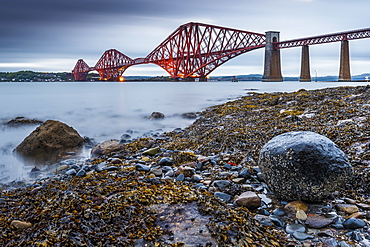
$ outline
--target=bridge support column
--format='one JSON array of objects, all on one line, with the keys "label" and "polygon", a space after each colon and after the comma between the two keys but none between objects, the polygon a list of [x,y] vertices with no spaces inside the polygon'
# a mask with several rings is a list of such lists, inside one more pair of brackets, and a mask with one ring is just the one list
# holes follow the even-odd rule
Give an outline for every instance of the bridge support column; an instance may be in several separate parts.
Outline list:
[{"label": "bridge support column", "polygon": [[309,52],[309,47],[308,45],[305,45],[303,46],[302,47],[301,67],[300,80],[302,82],[310,82],[311,80],[310,69]]},{"label": "bridge support column", "polygon": [[264,74],[262,78],[262,81],[283,81],[281,70],[281,66],[280,51],[279,49],[274,49],[273,44],[273,42],[279,42],[279,32],[273,31],[267,31],[266,34],[265,58],[264,65]]},{"label": "bridge support column", "polygon": [[341,45],[340,64],[340,68],[338,81],[351,81],[350,65],[349,46],[349,41],[347,40],[343,40],[342,42],[341,40]]}]

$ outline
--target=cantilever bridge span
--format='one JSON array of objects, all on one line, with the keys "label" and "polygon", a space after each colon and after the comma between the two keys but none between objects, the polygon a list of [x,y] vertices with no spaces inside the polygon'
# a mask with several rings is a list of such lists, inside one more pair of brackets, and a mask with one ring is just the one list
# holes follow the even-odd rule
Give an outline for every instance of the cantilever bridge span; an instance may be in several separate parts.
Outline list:
[{"label": "cantilever bridge span", "polygon": [[364,29],[293,40],[279,42],[279,32],[266,32],[266,34],[262,34],[229,28],[199,23],[195,23],[191,22],[180,26],[158,46],[144,58],[139,58],[133,59],[115,49],[106,50],[94,67],[89,67],[82,59],[78,60],[73,70],[75,80],[80,81],[86,80],[87,74],[91,71],[98,71],[101,80],[120,80],[125,70],[134,65],[151,63],[156,64],[164,69],[174,79],[182,78],[185,80],[193,80],[198,77],[200,81],[205,81],[208,75],[218,67],[233,58],[240,55],[253,50],[265,47],[264,81],[282,81],[280,58],[280,49],[293,47],[302,46],[301,81],[307,81],[311,80],[309,69],[308,45],[342,41],[341,59],[340,80],[350,80],[349,57],[348,41],[353,39],[370,38],[370,29]]}]

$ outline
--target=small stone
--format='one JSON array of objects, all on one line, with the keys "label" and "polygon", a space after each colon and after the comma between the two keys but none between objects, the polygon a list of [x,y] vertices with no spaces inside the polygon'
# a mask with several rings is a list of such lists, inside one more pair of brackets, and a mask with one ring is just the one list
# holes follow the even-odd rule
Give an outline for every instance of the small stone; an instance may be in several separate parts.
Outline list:
[{"label": "small stone", "polygon": [[272,214],[278,216],[282,216],[286,214],[286,212],[283,207],[281,207],[274,209],[272,212]]},{"label": "small stone", "polygon": [[244,206],[250,209],[255,209],[261,206],[261,198],[254,192],[250,191],[242,193],[240,196],[239,195],[235,201],[236,204],[240,206]]},{"label": "small stone", "polygon": [[285,223],[281,217],[274,215],[270,215],[269,217],[274,224],[278,226],[283,227],[285,226]]},{"label": "small stone", "polygon": [[303,210],[304,212],[308,212],[308,205],[305,203],[301,201],[294,201],[289,203],[283,208],[287,211],[290,212],[295,213],[300,210]]},{"label": "small stone", "polygon": [[346,220],[345,220],[343,224],[343,226],[347,229],[355,229],[364,227],[366,224],[366,222],[364,220],[355,218],[350,218]]},{"label": "small stone", "polygon": [[231,180],[233,181],[233,182],[237,184],[241,184],[245,182],[245,178],[235,178]]},{"label": "small stone", "polygon": [[184,181],[185,178],[184,174],[181,174],[176,177],[176,181]]},{"label": "small stone", "polygon": [[154,147],[156,148],[152,148],[147,150],[142,153],[144,155],[154,156],[155,155],[159,153],[161,153],[161,151],[160,147]]},{"label": "small stone", "polygon": [[76,176],[85,176],[86,175],[86,171],[84,169],[80,169],[76,174]]},{"label": "small stone", "polygon": [[28,228],[32,227],[32,224],[30,223],[17,220],[13,220],[10,225],[22,230],[24,229],[28,229]]},{"label": "small stone", "polygon": [[113,158],[109,161],[113,164],[122,164],[122,163],[121,159],[117,158]]},{"label": "small stone", "polygon": [[158,163],[158,165],[163,166],[171,166],[175,164],[175,163],[172,158],[166,157],[162,158]]},{"label": "small stone", "polygon": [[58,167],[57,167],[56,171],[59,171],[57,172],[64,170],[68,168],[68,165],[62,165]]},{"label": "small stone", "polygon": [[333,222],[333,220],[331,219],[325,218],[325,217],[318,214],[313,214],[308,216],[305,223],[310,227],[318,229],[318,228],[322,228],[327,226]]},{"label": "small stone", "polygon": [[149,166],[141,164],[136,164],[135,167],[137,171],[142,171],[146,172],[150,171],[151,168]]},{"label": "small stone", "polygon": [[93,157],[97,157],[119,151],[123,149],[123,146],[119,141],[115,140],[110,140],[103,142],[94,147],[91,151],[91,156]]},{"label": "small stone", "polygon": [[336,206],[337,210],[348,213],[348,214],[352,214],[358,212],[358,207],[356,205],[350,204],[337,204]]},{"label": "small stone", "polygon": [[297,231],[293,233],[293,237],[299,240],[313,239],[315,237],[309,234],[307,234],[303,232],[302,232]]},{"label": "small stone", "polygon": [[192,177],[195,173],[195,169],[191,167],[185,166],[181,166],[176,170],[175,175],[184,174],[185,177]]},{"label": "small stone", "polygon": [[335,247],[340,246],[335,238],[328,238],[330,239],[326,239],[323,241],[323,245],[321,246],[330,247]]},{"label": "small stone", "polygon": [[103,170],[108,171],[114,171],[119,170],[119,167],[115,166],[111,166],[103,168]]},{"label": "small stone", "polygon": [[230,195],[222,192],[215,192],[214,195],[215,197],[219,198],[225,202],[226,202],[226,203],[230,201],[231,197]]},{"label": "small stone", "polygon": [[152,112],[152,113],[149,118],[151,120],[164,119],[165,117],[165,115],[163,113],[159,112]]},{"label": "small stone", "polygon": [[265,216],[267,215],[256,214],[254,218],[254,219],[258,221],[263,225],[269,226],[273,226],[274,224],[270,218],[271,217]]},{"label": "small stone", "polygon": [[220,188],[224,188],[230,185],[231,182],[228,180],[216,180],[211,184],[214,186]]},{"label": "small stone", "polygon": [[239,174],[239,176],[246,179],[251,178],[251,174],[248,168],[246,168],[242,170]]},{"label": "small stone", "polygon": [[197,183],[201,182],[203,178],[202,177],[202,176],[196,174],[192,176],[191,181],[195,183]]},{"label": "small stone", "polygon": [[286,226],[285,231],[289,234],[293,234],[295,232],[305,232],[306,230],[306,229],[303,225],[299,224],[290,224]]},{"label": "small stone", "polygon": [[347,217],[345,218],[363,218],[367,215],[366,214],[365,212],[357,212],[355,213],[354,213],[350,215]]},{"label": "small stone", "polygon": [[161,176],[163,172],[161,168],[152,168],[150,172],[156,176]]},{"label": "small stone", "polygon": [[349,204],[356,204],[356,200],[349,198],[344,198],[344,201]]},{"label": "small stone", "polygon": [[151,160],[150,159],[148,156],[145,156],[141,158],[141,161],[147,162]]},{"label": "small stone", "polygon": [[307,217],[306,213],[302,210],[298,210],[296,213],[296,217],[298,221],[299,220],[305,221],[307,218]]},{"label": "small stone", "polygon": [[74,175],[78,172],[74,169],[69,169],[68,172],[67,170],[65,174],[68,175]]},{"label": "small stone", "polygon": [[370,205],[368,204],[363,203],[360,203],[356,204],[357,206],[364,210],[370,210]]}]

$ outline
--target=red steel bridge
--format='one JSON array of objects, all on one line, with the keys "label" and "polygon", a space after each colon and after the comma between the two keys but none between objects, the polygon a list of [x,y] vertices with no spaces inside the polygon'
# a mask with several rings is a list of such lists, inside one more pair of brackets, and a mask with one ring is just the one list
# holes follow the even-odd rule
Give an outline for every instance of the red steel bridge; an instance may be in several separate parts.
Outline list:
[{"label": "red steel bridge", "polygon": [[101,80],[117,81],[121,80],[123,74],[126,69],[135,65],[152,63],[162,67],[172,78],[193,81],[197,77],[201,81],[206,81],[209,74],[221,65],[233,58],[242,54],[261,48],[265,48],[264,81],[282,81],[280,58],[280,50],[286,48],[302,46],[301,81],[310,81],[308,46],[311,45],[342,41],[340,72],[339,80],[350,80],[349,56],[348,41],[355,39],[370,38],[370,28],[306,38],[284,41],[279,41],[279,32],[267,32],[263,34],[212,25],[191,22],[180,26],[158,46],[144,58],[139,58],[133,59],[115,49],[106,50],[93,68],[86,64],[82,59],[78,60],[72,72],[76,81],[85,81],[87,74],[91,71],[98,71]]}]

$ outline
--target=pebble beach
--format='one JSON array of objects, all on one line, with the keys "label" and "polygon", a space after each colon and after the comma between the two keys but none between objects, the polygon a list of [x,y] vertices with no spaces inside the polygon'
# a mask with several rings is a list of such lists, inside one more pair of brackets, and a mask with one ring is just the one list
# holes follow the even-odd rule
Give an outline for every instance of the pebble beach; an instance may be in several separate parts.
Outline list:
[{"label": "pebble beach", "polygon": [[[370,165],[370,130],[369,126],[370,100],[370,86],[353,87],[339,87],[314,90],[301,90],[291,93],[258,93],[251,91],[245,96],[236,100],[208,108],[203,111],[189,114],[196,117],[195,123],[185,128],[132,140],[109,140],[109,148],[101,150],[88,160],[75,158],[63,159],[49,166],[47,174],[40,175],[41,171],[37,168],[29,174],[36,178],[33,183],[17,182],[0,184],[0,246],[238,246],[370,246]],[[324,200],[319,202],[285,201],[278,200],[267,186],[258,165],[260,150],[269,140],[278,135],[293,131],[311,131],[329,138],[345,153],[354,170],[354,175],[348,183]],[[245,194],[257,196],[260,201],[237,202]]]}]

